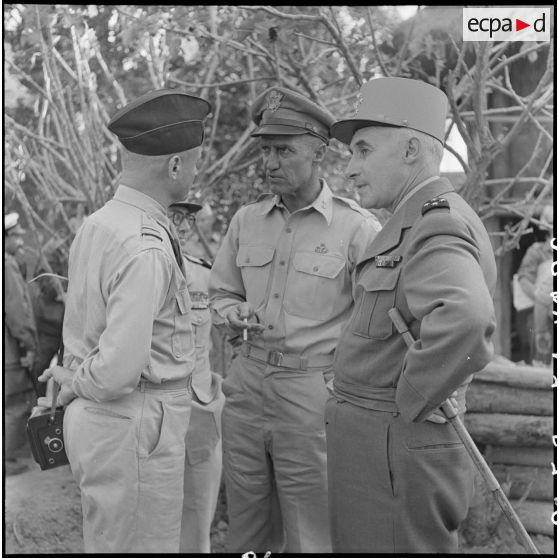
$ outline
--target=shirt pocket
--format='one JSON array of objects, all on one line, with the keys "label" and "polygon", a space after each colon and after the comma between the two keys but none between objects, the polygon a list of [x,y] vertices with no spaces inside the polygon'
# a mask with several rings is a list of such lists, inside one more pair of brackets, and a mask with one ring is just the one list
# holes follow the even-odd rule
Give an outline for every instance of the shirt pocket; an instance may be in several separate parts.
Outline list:
[{"label": "shirt pocket", "polygon": [[176,305],[176,311],[174,317],[174,326],[171,338],[172,351],[174,356],[179,358],[184,356],[194,347],[194,335],[191,317],[191,302],[187,287],[176,291],[175,295]]},{"label": "shirt pocket", "polygon": [[247,301],[256,309],[260,308],[264,303],[265,296],[270,274],[271,264],[275,251],[274,247],[258,245],[240,245],[236,260],[236,265],[240,268],[245,288]]},{"label": "shirt pocket", "polygon": [[320,321],[324,321],[330,317],[335,303],[341,293],[344,274],[340,273],[345,267],[345,259],[341,256],[327,255],[321,255],[311,252],[298,252],[294,256],[287,283],[284,305],[286,312],[292,315]]},{"label": "shirt pocket", "polygon": [[396,288],[400,274],[400,269],[382,268],[375,273],[366,276],[366,285],[359,283],[362,290],[356,302],[356,307],[352,327],[352,332],[357,335],[376,340],[385,340],[394,333],[394,328],[388,312],[395,304]]}]

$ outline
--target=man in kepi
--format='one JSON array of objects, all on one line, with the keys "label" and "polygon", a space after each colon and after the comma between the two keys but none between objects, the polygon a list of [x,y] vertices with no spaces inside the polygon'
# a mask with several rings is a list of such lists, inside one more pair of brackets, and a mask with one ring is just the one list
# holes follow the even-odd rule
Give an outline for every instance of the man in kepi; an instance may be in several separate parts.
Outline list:
[{"label": "man in kepi", "polygon": [[61,386],[58,404],[67,405],[64,423],[64,438],[72,472],[81,489],[85,552],[178,552],[182,505],[185,440],[190,414],[191,374],[196,360],[192,323],[192,307],[177,239],[171,235],[167,211],[169,204],[184,199],[194,179],[196,165],[204,135],[204,120],[211,108],[205,100],[173,90],[158,90],[144,95],[118,111],[107,126],[122,142],[122,175],[113,199],[85,220],[72,243],[69,258],[69,281],[63,331],[64,345],[64,367],[51,367],[41,377],[43,382],[52,376]]},{"label": "man in kepi", "polygon": [[[443,150],[447,102],[444,92],[424,82],[401,78],[375,78],[361,88],[361,102],[353,118],[334,123],[330,134],[350,147],[352,155],[346,171],[366,208],[387,208],[392,214],[357,266],[354,309],[341,334],[334,361],[334,396],[328,400],[326,411],[329,499],[333,552],[449,553],[457,550],[457,528],[466,515],[473,490],[473,464],[456,433],[438,408],[454,391],[459,412],[465,412],[465,391],[473,373],[487,365],[493,353],[491,338],[496,325],[491,295],[495,289],[496,267],[489,237],[479,218],[446,179],[438,177]],[[396,307],[416,340],[409,349],[392,323],[388,311]]]},{"label": "man in kepi", "polygon": [[179,242],[184,260],[188,288],[192,304],[193,324],[196,352],[196,361],[192,375],[192,409],[186,439],[186,448],[184,478],[184,493],[179,553],[207,553],[211,552],[210,541],[210,528],[216,508],[220,487],[222,464],[221,425],[221,413],[224,402],[224,396],[221,390],[221,376],[211,371],[209,355],[210,347],[211,320],[209,307],[208,286],[211,265],[204,260],[188,254],[188,240],[198,212],[202,209],[201,205],[191,202],[184,201],[173,203],[169,208],[169,216]]},{"label": "man in kepi", "polygon": [[241,353],[233,362],[222,386],[226,397],[223,418],[224,471],[229,521],[227,552],[278,552],[284,547],[287,552],[331,552],[328,523],[324,407],[327,397],[326,382],[330,379],[333,354],[341,328],[353,305],[351,280],[356,263],[379,229],[378,220],[351,200],[335,196],[320,175],[319,166],[325,157],[333,116],[298,93],[274,86],[254,100],[252,117],[258,127],[253,135],[260,137],[266,179],[271,190],[235,213],[211,271],[209,293],[216,323],[223,322],[237,335],[246,337]]}]

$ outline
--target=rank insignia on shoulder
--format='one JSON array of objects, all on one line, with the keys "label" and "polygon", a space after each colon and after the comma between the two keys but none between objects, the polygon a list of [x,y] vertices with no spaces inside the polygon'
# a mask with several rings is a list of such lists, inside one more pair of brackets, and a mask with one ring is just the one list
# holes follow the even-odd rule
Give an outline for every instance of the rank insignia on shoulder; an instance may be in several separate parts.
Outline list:
[{"label": "rank insignia on shoulder", "polygon": [[442,208],[449,209],[450,207],[448,200],[444,198],[434,198],[423,204],[421,212],[422,215],[433,209],[438,209]]},{"label": "rank insignia on shoulder", "polygon": [[402,257],[398,255],[380,255],[375,257],[376,267],[394,267],[401,261]]}]

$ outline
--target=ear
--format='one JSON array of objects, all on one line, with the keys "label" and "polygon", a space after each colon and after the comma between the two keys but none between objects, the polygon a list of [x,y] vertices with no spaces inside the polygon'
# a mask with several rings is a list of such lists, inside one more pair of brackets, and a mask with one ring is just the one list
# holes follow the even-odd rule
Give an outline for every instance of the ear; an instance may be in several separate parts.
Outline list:
[{"label": "ear", "polygon": [[319,162],[323,162],[325,158],[327,149],[326,143],[322,143],[314,152],[314,154],[313,161],[317,163]]},{"label": "ear", "polygon": [[169,159],[168,164],[168,173],[169,177],[173,180],[177,179],[180,172],[181,165],[181,161],[179,155],[174,155]]},{"label": "ear", "polygon": [[407,140],[405,147],[405,151],[403,155],[403,161],[408,164],[412,163],[417,160],[421,152],[422,146],[419,139],[415,137],[411,137],[411,138]]}]

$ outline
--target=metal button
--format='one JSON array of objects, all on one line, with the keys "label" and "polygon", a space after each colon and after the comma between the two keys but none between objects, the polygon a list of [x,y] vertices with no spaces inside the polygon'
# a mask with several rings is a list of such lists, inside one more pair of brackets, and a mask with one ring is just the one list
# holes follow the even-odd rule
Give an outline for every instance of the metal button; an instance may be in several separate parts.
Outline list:
[{"label": "metal button", "polygon": [[274,329],[274,326],[270,324],[269,326],[268,324],[268,329],[270,330]]},{"label": "metal button", "polygon": [[248,256],[245,261],[245,263],[249,263],[250,262],[250,258]]},{"label": "metal button", "polygon": [[292,231],[292,230],[289,226],[286,230],[287,233],[291,233]]},{"label": "metal button", "polygon": [[313,269],[313,271],[318,271],[319,267],[318,266],[314,266]]},{"label": "metal button", "polygon": [[280,296],[279,293],[274,293],[273,297],[277,299]]},{"label": "metal button", "polygon": [[281,266],[284,266],[286,262],[284,261],[286,260],[282,260],[279,262]]}]

